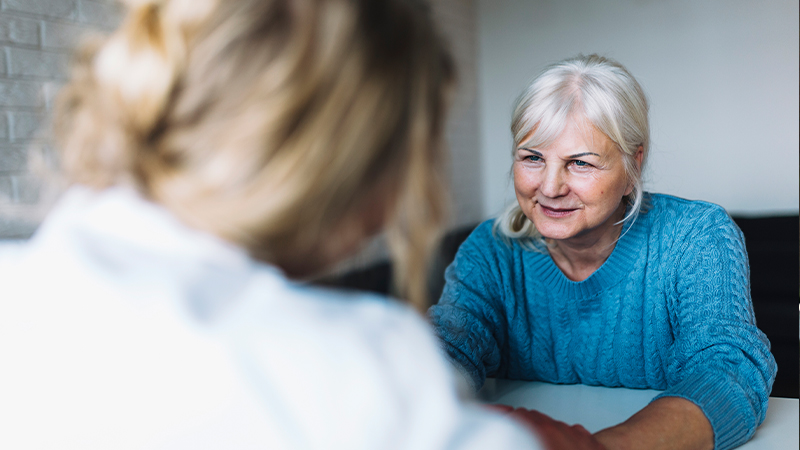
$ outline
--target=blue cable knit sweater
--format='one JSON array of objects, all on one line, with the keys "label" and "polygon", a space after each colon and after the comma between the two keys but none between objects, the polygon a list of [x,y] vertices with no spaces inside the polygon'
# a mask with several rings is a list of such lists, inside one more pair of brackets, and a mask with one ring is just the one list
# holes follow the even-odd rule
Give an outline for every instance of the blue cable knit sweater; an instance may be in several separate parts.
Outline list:
[{"label": "blue cable knit sweater", "polygon": [[608,260],[586,280],[575,283],[564,276],[547,253],[528,250],[515,241],[510,245],[492,233],[492,220],[479,225],[459,250],[454,262],[446,271],[446,285],[440,301],[428,312],[450,358],[463,367],[478,389],[487,376],[514,379],[665,390],[655,398],[678,395],[700,406],[714,429],[716,449],[733,448],[747,441],[765,417],[769,395],[777,368],[767,338],[756,326],[750,295],[748,262],[742,233],[721,206],[651,193],[645,199],[650,208],[625,225],[621,236]]}]

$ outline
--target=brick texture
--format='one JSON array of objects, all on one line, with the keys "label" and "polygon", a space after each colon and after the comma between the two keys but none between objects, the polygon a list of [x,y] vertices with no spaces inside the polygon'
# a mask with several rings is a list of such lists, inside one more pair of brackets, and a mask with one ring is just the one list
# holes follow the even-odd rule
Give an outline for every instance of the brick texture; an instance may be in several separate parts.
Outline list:
[{"label": "brick texture", "polygon": [[42,90],[44,86],[42,82],[19,80],[4,80],[0,82],[0,103],[3,107],[22,108],[40,108],[45,106],[45,97]]},{"label": "brick texture", "polygon": [[49,79],[64,78],[67,73],[68,55],[63,53],[22,48],[6,47],[8,62],[7,74],[12,78]]},{"label": "brick texture", "polygon": [[39,201],[40,180],[30,173],[29,150],[40,134],[41,120],[50,111],[57,91],[66,79],[70,55],[85,34],[98,30],[108,30],[115,27],[122,14],[116,0],[0,0],[0,239],[16,239],[28,237],[37,226],[36,215],[30,213]]},{"label": "brick texture", "polygon": [[41,116],[36,113],[17,111],[12,111],[8,113],[10,126],[10,142],[28,142],[33,140],[36,138]]},{"label": "brick texture", "polygon": [[7,173],[17,173],[25,171],[27,168],[27,148],[24,146],[4,146],[0,151],[0,175]]},{"label": "brick texture", "polygon": [[28,18],[6,17],[0,17],[0,41],[16,44],[35,46],[39,44],[39,25],[38,21]]},{"label": "brick texture", "polygon": [[62,49],[69,50],[73,48],[80,42],[80,38],[87,33],[86,27],[82,26],[51,21],[43,21],[43,32],[42,47],[48,49]]},{"label": "brick texture", "polygon": [[85,23],[96,25],[103,28],[112,28],[120,15],[120,11],[115,2],[87,0],[81,0],[80,20]]},{"label": "brick texture", "polygon": [[78,13],[78,0],[2,0],[3,11],[8,11],[26,13],[68,19],[73,19],[77,17]]}]

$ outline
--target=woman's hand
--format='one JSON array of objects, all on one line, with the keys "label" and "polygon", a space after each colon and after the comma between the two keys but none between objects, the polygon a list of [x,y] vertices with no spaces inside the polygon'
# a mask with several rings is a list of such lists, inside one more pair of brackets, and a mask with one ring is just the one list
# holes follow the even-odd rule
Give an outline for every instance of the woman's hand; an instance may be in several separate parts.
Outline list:
[{"label": "woman's hand", "polygon": [[528,426],[543,444],[547,450],[607,450],[604,446],[590,433],[581,425],[570,426],[563,422],[555,420],[546,415],[534,410],[528,410],[524,408],[513,408],[508,405],[486,405],[499,412],[507,414]]},{"label": "woman's hand", "polygon": [[623,423],[600,431],[596,435],[597,439],[601,442],[610,450],[646,449],[659,450],[673,449],[692,450],[709,450],[714,448],[714,435],[712,427],[700,408],[690,401],[677,397],[665,397],[654,401]]}]

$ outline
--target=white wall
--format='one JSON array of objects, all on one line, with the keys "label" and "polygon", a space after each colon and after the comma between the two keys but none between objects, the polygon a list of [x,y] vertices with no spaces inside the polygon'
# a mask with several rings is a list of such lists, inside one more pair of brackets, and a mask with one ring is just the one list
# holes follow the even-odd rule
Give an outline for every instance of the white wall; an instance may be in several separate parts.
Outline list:
[{"label": "white wall", "polygon": [[483,172],[483,212],[488,218],[514,197],[508,177],[511,160],[510,114],[514,99],[538,71],[549,63],[580,53],[597,53],[617,59],[633,73],[643,86],[651,101],[652,152],[645,178],[647,190],[720,203],[732,214],[756,215],[798,212],[798,95],[798,53],[798,0],[600,0],[478,0],[479,42],[479,92]]}]

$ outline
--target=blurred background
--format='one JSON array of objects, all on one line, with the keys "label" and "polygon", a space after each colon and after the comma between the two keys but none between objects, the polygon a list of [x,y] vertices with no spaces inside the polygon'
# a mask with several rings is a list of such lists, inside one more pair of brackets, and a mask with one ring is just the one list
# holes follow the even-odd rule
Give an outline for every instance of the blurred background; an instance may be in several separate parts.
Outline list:
[{"label": "blurred background", "polygon": [[36,206],[39,201],[39,184],[31,172],[28,152],[37,141],[37,130],[52,105],[55,95],[67,76],[71,51],[85,33],[108,31],[117,25],[121,16],[121,8],[111,0],[0,0],[0,107],[0,239],[23,239],[29,237],[38,223]]},{"label": "blurred background", "polygon": [[[452,220],[431,276],[431,298],[439,298],[443,270],[475,223],[499,213],[514,198],[509,176],[512,142],[509,130],[512,102],[543,66],[580,53],[596,53],[618,59],[636,76],[651,99],[652,147],[644,184],[647,190],[718,203],[731,213],[745,233],[751,263],[754,306],[759,324],[771,339],[780,369],[775,395],[798,396],[798,323],[794,321],[795,294],[800,287],[798,261],[799,123],[800,12],[796,0],[432,0],[433,11],[451,45],[458,64],[460,83],[447,130],[451,151],[449,176],[452,193]],[[28,154],[41,140],[37,131],[67,75],[71,50],[84,34],[110,31],[119,23],[122,10],[113,0],[0,0],[0,240],[25,241],[38,225],[39,188]],[[390,272],[381,239],[332,272],[329,283],[384,292],[390,291]]]},{"label": "blurred background", "polygon": [[[645,181],[648,190],[719,203],[733,215],[753,216],[798,214],[798,122],[798,65],[798,2],[794,0],[699,0],[433,0],[433,10],[451,44],[459,65],[460,87],[451,116],[448,135],[452,149],[450,176],[453,195],[453,228],[485,219],[499,212],[514,197],[509,178],[511,140],[509,124],[513,100],[542,67],[577,53],[597,53],[620,60],[640,80],[651,101],[652,151]],[[39,199],[37,186],[30,174],[27,151],[67,72],[70,51],[84,33],[111,30],[120,20],[121,9],[113,0],[0,0],[0,199],[0,239],[27,238],[36,227],[36,219],[25,213]]]}]

